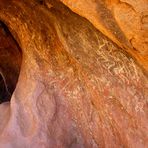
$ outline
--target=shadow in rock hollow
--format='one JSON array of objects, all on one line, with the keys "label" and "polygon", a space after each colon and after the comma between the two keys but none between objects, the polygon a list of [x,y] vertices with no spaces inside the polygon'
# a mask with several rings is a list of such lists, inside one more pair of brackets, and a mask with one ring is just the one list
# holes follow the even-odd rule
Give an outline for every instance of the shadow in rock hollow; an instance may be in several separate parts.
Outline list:
[{"label": "shadow in rock hollow", "polygon": [[0,21],[0,103],[1,103],[5,102],[10,101],[12,95],[15,89],[18,79],[20,71],[21,64],[22,58],[22,53],[20,48],[15,40],[7,27],[4,23]]}]

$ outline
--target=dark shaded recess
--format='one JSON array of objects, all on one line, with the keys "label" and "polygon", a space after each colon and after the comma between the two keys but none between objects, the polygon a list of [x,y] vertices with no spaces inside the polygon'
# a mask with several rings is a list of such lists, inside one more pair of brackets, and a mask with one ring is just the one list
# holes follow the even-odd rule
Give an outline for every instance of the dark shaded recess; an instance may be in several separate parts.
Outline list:
[{"label": "dark shaded recess", "polygon": [[7,102],[11,100],[11,97],[16,87],[18,79],[20,72],[22,57],[22,52],[18,44],[14,38],[13,37],[7,26],[2,22],[0,20],[0,103]]},{"label": "dark shaded recess", "polygon": [[44,0],[37,0],[38,3],[42,5],[44,4]]},{"label": "dark shaded recess", "polygon": [[1,103],[5,102],[10,101],[11,95],[7,89],[7,87],[1,74],[0,76],[0,103]]}]

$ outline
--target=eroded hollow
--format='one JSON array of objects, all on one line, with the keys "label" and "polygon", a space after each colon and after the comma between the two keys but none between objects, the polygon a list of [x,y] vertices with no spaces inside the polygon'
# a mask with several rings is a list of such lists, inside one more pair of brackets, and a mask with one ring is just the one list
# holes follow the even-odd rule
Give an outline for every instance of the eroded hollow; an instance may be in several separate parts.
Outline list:
[{"label": "eroded hollow", "polygon": [[5,102],[10,101],[11,94],[8,92],[10,91],[8,91],[3,78],[1,74],[0,77],[0,103],[1,103]]},{"label": "eroded hollow", "polygon": [[4,23],[0,21],[0,103],[1,103],[5,102],[10,101],[12,95],[14,91],[15,90],[19,75],[21,66],[22,56],[22,52],[19,46],[13,37],[11,33],[7,27]]}]

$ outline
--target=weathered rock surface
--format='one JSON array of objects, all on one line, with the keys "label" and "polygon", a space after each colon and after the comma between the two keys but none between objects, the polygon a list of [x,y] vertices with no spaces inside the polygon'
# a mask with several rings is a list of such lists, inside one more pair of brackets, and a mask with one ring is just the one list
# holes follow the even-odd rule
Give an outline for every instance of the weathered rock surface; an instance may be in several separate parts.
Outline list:
[{"label": "weathered rock surface", "polygon": [[[0,148],[43,148],[89,148],[91,147],[96,148],[100,147],[113,148],[125,147],[134,148],[146,148],[148,145],[148,102],[148,80],[146,62],[143,58],[143,54],[139,54],[137,51],[133,52],[132,46],[140,51],[138,46],[134,47],[133,43],[129,44],[129,36],[120,24],[120,16],[113,14],[113,8],[115,9],[116,5],[112,6],[113,2],[105,1],[80,1],[74,4],[75,1],[62,1],[62,2],[51,0],[44,1],[26,0],[27,1],[8,0],[10,1],[0,0],[0,20],[6,24],[22,50],[22,59],[19,51],[18,62],[14,64],[19,66],[22,62],[21,70],[17,86],[12,96],[10,103],[4,103],[0,105],[0,121],[2,121],[0,125]],[[102,12],[109,15],[109,20],[100,18]],[[95,4],[102,9],[93,16],[95,8]],[[5,52],[5,44],[1,44],[0,53]],[[9,63],[14,62],[14,56],[10,56],[12,61],[8,60]],[[5,38],[0,31],[0,39]],[[0,64],[6,67],[1,60]],[[10,74],[13,75],[14,68]],[[13,46],[12,49],[19,49]],[[97,14],[99,18],[95,20]],[[89,5],[91,9],[87,9]],[[114,27],[110,26],[110,22]],[[117,35],[114,31],[118,31]],[[90,17],[92,13],[93,18]],[[66,4],[70,9],[65,6]],[[87,10],[88,14],[85,15]]]},{"label": "weathered rock surface", "polygon": [[148,68],[148,1],[146,0],[106,0],[107,4],[107,7],[111,10],[121,29],[122,29],[128,40],[132,45],[135,51],[135,55],[133,54],[134,56],[138,55],[139,56],[138,61],[139,61],[144,65],[147,70]]},{"label": "weathered rock surface", "polygon": [[[135,57],[142,66],[147,70],[148,70],[148,18],[148,1],[146,0],[103,0],[105,1],[99,0],[78,0],[80,1],[74,0],[59,0],[62,2],[66,5],[73,11],[86,18],[98,29],[119,46],[125,48],[125,50]],[[51,0],[46,0],[49,1],[53,1]]]}]

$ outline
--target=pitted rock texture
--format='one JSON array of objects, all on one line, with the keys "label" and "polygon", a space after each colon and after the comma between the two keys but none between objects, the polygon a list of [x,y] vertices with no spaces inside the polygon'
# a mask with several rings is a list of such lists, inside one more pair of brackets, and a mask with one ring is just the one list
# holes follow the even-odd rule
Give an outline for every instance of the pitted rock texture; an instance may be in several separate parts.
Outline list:
[{"label": "pitted rock texture", "polygon": [[[92,22],[73,12],[61,2],[57,1],[42,1],[28,0],[24,1],[10,0],[8,1],[0,0],[0,20],[6,24],[22,51],[22,61],[21,70],[17,86],[12,96],[10,103],[5,103],[0,105],[0,120],[2,121],[0,125],[0,147],[5,148],[9,147],[12,148],[60,148],[105,148],[118,148],[122,147],[137,148],[146,148],[148,145],[148,123],[148,105],[147,101],[148,97],[148,78],[146,69],[143,69],[142,64],[138,62],[132,54],[130,54],[122,47],[124,43],[105,26],[104,33],[92,24]],[[107,35],[112,35],[112,37],[107,37]],[[123,36],[121,29],[120,35]],[[108,29],[109,33],[106,33]]]}]

